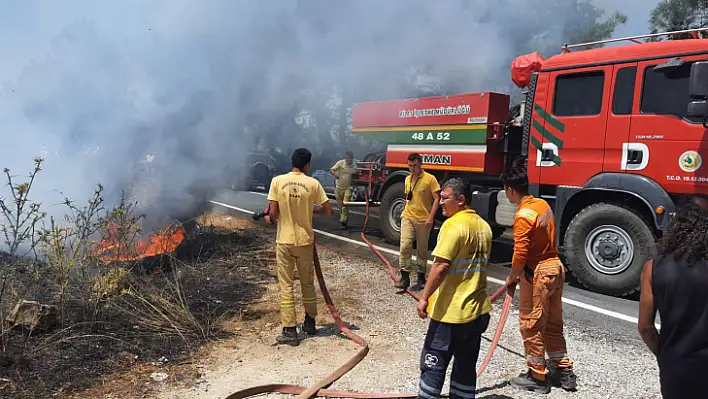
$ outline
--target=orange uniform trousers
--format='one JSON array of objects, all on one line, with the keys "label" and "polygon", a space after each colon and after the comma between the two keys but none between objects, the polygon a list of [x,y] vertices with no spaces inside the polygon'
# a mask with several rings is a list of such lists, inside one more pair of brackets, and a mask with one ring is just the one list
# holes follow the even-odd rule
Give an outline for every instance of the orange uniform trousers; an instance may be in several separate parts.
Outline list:
[{"label": "orange uniform trousers", "polygon": [[567,368],[573,366],[567,355],[567,350],[563,330],[562,304],[561,300],[565,278],[564,267],[559,258],[555,257],[540,262],[535,268],[532,282],[525,274],[520,278],[519,288],[520,314],[519,318],[521,335],[523,339],[527,365],[536,379],[544,380],[548,372],[545,359],[545,351],[556,368]]}]

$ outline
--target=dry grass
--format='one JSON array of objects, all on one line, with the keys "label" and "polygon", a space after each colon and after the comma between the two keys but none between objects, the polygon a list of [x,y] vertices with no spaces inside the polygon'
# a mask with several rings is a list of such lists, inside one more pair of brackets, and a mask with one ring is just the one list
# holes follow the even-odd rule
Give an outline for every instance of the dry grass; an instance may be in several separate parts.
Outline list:
[{"label": "dry grass", "polygon": [[[76,312],[82,312],[80,298],[72,296],[67,300],[66,314],[77,319],[58,330],[43,334],[8,333],[8,345],[0,363],[0,377],[10,381],[0,389],[0,396],[25,397],[53,396],[66,397],[98,385],[105,387],[111,381],[139,397],[151,389],[149,374],[156,369],[169,369],[172,382],[189,383],[199,374],[189,366],[189,360],[201,353],[201,347],[237,334],[249,325],[277,320],[277,302],[264,299],[272,294],[269,287],[274,280],[272,269],[274,258],[270,234],[247,219],[239,219],[222,214],[207,214],[199,216],[174,257],[164,255],[148,261],[160,264],[161,273],[149,274],[137,272],[141,267],[132,268],[133,272],[125,276],[122,288],[103,298],[97,307],[99,311],[90,322],[83,322]],[[162,366],[151,365],[164,356],[169,362]],[[82,284],[90,288],[95,280],[87,277]],[[81,283],[79,276],[73,282]],[[51,279],[50,273],[43,278]]]}]

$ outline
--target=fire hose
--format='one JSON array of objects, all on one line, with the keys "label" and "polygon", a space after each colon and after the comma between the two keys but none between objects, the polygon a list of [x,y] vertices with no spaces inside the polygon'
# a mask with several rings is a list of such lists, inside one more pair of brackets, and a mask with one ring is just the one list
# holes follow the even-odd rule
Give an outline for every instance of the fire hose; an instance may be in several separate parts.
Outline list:
[{"label": "fire hose", "polygon": [[[369,345],[364,339],[353,332],[344,324],[333,302],[325,283],[316,247],[314,245],[314,265],[318,283],[327,307],[341,332],[362,347],[355,355],[330,374],[318,381],[310,387],[306,387],[289,384],[269,384],[252,387],[240,390],[230,395],[225,399],[243,399],[253,396],[266,393],[279,393],[297,395],[297,399],[310,399],[314,397],[376,399],[401,398],[416,398],[418,393],[360,393],[326,389],[360,363],[369,352]],[[482,374],[489,362],[495,350],[501,336],[511,305],[513,293],[508,291],[506,286],[502,286],[488,298],[493,302],[497,301],[503,294],[507,293],[493,338],[485,358],[477,371],[478,377]],[[361,238],[386,266],[390,277],[396,282],[400,281],[395,275],[390,263],[366,237],[365,233],[369,217],[368,193],[365,193],[366,208],[365,215],[365,221],[361,233]],[[405,291],[417,300],[421,297],[410,288]],[[267,209],[265,212],[254,214],[252,218],[257,219],[268,214]]]}]

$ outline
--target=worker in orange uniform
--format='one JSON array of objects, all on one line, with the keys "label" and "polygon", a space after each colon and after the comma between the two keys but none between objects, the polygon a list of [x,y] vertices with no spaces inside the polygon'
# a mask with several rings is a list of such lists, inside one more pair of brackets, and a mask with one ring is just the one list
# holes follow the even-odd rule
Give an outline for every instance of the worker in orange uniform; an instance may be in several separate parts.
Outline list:
[{"label": "worker in orange uniform", "polygon": [[333,209],[319,181],[306,175],[310,166],[311,154],[307,149],[301,148],[294,151],[292,158],[292,168],[291,172],[273,178],[268,196],[269,204],[269,217],[272,222],[277,222],[276,249],[277,276],[280,290],[280,310],[283,329],[282,334],[276,338],[276,343],[297,346],[300,342],[298,334],[293,289],[294,271],[297,267],[302,293],[302,300],[306,313],[303,324],[303,330],[309,335],[316,335],[315,320],[317,313],[316,293],[314,283],[314,233],[312,227],[313,212],[329,216],[333,214]]},{"label": "worker in orange uniform", "polygon": [[[518,206],[513,226],[514,242],[514,249],[511,272],[506,281],[507,286],[512,289],[519,283],[519,312],[520,330],[523,340],[528,371],[510,380],[510,384],[519,389],[549,394],[551,387],[550,379],[560,383],[563,389],[570,391],[576,389],[576,377],[567,354],[566,342],[563,334],[562,295],[565,278],[565,269],[558,256],[558,251],[555,239],[555,224],[553,212],[547,202],[529,194],[526,170],[514,168],[501,176],[506,195],[510,201]],[[549,375],[544,351],[555,365],[554,375]]]},{"label": "worker in orange uniform", "polygon": [[[428,246],[429,236],[434,223],[434,218],[440,205],[440,187],[436,178],[422,169],[422,156],[416,152],[408,155],[408,166],[410,173],[406,178],[404,184],[405,205],[401,217],[400,248],[399,265],[401,277],[399,282],[394,285],[399,289],[407,289],[410,284],[410,272],[414,269],[417,273],[416,290],[422,289],[426,282],[428,253]],[[415,263],[412,261],[413,243],[415,239],[417,247]]]},{"label": "worker in orange uniform", "polygon": [[450,399],[474,399],[476,392],[476,365],[480,351],[481,335],[488,329],[492,307],[487,294],[487,268],[492,246],[492,232],[488,223],[469,207],[471,188],[462,178],[451,178],[443,184],[440,202],[446,219],[441,228],[436,246],[432,253],[434,259],[429,278],[420,297],[417,310],[419,317],[424,319],[430,314],[430,320],[420,360],[419,399],[439,399],[443,387],[447,369],[453,356],[454,360],[450,380]]}]

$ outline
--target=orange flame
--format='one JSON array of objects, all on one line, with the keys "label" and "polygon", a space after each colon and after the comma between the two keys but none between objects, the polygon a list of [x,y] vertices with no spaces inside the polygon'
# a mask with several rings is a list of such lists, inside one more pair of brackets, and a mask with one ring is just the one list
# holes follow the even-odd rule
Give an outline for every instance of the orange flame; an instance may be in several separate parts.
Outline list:
[{"label": "orange flame", "polygon": [[134,245],[124,245],[117,240],[117,225],[112,225],[108,227],[109,238],[98,243],[96,254],[106,262],[115,261],[134,261],[144,258],[173,252],[182,242],[185,236],[184,228],[173,222],[167,229],[157,232],[147,239],[141,239]]}]

